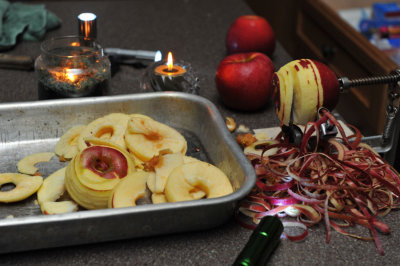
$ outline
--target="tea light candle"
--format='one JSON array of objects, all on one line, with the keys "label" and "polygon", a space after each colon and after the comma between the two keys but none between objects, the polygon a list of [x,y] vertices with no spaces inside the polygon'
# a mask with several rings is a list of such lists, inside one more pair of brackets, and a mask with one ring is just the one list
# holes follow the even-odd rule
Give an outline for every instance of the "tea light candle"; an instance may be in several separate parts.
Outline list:
[{"label": "tea light candle", "polygon": [[173,63],[173,59],[171,51],[170,53],[169,51],[167,60],[167,64],[163,64],[158,66],[153,70],[155,74],[158,79],[159,85],[163,87],[163,90],[178,91],[183,91],[182,85],[181,84],[184,80],[183,76],[184,76],[186,72],[185,68],[179,65],[174,65]]},{"label": "tea light candle", "polygon": [[186,70],[182,67],[178,65],[173,65],[173,59],[172,54],[170,51],[168,54],[167,65],[161,65],[155,68],[155,70],[154,70],[156,74],[157,75],[169,77],[170,79],[177,76],[181,76],[185,74],[186,72]]},{"label": "tea light candle", "polygon": [[196,75],[191,66],[187,62],[179,61],[175,64],[171,52],[169,52],[167,58],[167,62],[156,62],[147,68],[142,77],[140,84],[141,89],[144,91],[172,91],[183,92],[193,94],[198,94],[199,86],[199,79]]}]

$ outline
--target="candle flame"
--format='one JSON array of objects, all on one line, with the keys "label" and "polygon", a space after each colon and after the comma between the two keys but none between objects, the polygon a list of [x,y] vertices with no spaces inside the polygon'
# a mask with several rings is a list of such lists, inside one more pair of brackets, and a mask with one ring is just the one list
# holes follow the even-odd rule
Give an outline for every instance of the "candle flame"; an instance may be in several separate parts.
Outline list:
[{"label": "candle flame", "polygon": [[66,69],[66,77],[72,82],[73,82],[77,79],[76,75],[72,74],[70,69]]},{"label": "candle flame", "polygon": [[173,69],[173,59],[172,54],[170,51],[168,54],[167,64],[168,68],[168,71],[172,71]]}]

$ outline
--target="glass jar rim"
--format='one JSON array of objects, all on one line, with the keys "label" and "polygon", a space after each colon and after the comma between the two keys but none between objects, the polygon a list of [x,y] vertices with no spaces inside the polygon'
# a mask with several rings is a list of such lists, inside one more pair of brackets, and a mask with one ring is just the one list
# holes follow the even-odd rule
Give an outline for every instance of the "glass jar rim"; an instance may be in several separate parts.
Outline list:
[{"label": "glass jar rim", "polygon": [[[50,56],[54,56],[62,58],[86,57],[88,57],[100,54],[103,55],[104,53],[102,46],[95,40],[91,38],[82,36],[74,35],[66,35],[68,36],[53,37],[49,39],[42,42],[40,46],[41,51],[45,54]],[[50,48],[63,47],[73,47],[72,43],[77,43],[81,44],[82,43],[90,43],[90,46],[86,45],[83,47],[89,47],[94,49],[90,53],[83,55],[63,55],[52,52]],[[69,44],[67,41],[62,47],[61,43],[69,39]],[[52,47],[53,44],[54,46],[57,42],[61,45]],[[76,40],[74,41],[71,40]]]}]

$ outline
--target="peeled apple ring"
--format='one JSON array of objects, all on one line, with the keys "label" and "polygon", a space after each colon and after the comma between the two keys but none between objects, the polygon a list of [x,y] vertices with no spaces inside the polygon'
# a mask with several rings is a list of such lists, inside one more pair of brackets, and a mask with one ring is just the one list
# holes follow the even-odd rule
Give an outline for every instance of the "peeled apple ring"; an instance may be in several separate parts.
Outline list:
[{"label": "peeled apple ring", "polygon": [[64,213],[73,212],[78,210],[78,206],[75,202],[71,201],[56,201],[66,192],[65,183],[65,178],[66,166],[56,171],[46,178],[37,193],[37,199],[41,208],[43,214],[57,214]]},{"label": "peeled apple ring", "polygon": [[187,144],[185,138],[176,130],[164,124],[154,120],[140,117],[130,117],[125,135],[125,141],[129,151],[136,157],[145,162],[148,161],[155,156],[159,155],[160,151],[165,150],[169,150],[173,153],[180,153],[185,154],[187,149]]},{"label": "peeled apple ring", "polygon": [[74,126],[67,130],[67,132],[63,134],[59,140],[56,144],[55,148],[55,152],[59,157],[63,157],[65,159],[70,159],[75,156],[78,152],[78,139],[81,133],[86,127],[87,126],[81,125],[76,125],[78,126]]},{"label": "peeled apple ring", "polygon": [[94,120],[87,125],[82,131],[78,139],[78,146],[80,151],[84,150],[87,146],[84,140],[89,137],[95,137],[101,139],[109,140],[119,145],[124,148],[126,148],[124,138],[124,136],[128,121],[130,117],[129,115],[121,113],[113,113]]},{"label": "peeled apple ring", "polygon": [[256,154],[260,156],[263,154],[263,156],[269,156],[277,153],[278,149],[279,148],[273,148],[268,150],[264,152],[264,147],[265,145],[269,145],[278,144],[278,141],[276,140],[259,140],[244,148],[244,153],[247,154]]},{"label": "peeled apple ring", "polygon": [[0,202],[7,203],[13,202],[17,202],[23,200],[27,198],[36,192],[40,187],[42,185],[43,179],[41,176],[31,176],[23,174],[15,173],[4,173],[0,175],[0,187],[6,184],[12,183],[16,186],[12,190],[6,191],[0,191]]},{"label": "peeled apple ring", "polygon": [[19,172],[24,174],[33,175],[37,173],[38,169],[35,165],[38,163],[43,162],[49,162],[55,154],[52,152],[40,152],[42,153],[37,153],[31,154],[27,156],[22,159],[17,163],[17,167]]},{"label": "peeled apple ring", "polygon": [[136,201],[139,199],[144,197],[146,192],[146,183],[149,173],[142,171],[138,171],[134,173],[123,178],[119,183],[114,189],[111,196],[109,197],[108,208],[118,208],[136,206]]},{"label": "peeled apple ring", "polygon": [[113,189],[122,179],[136,171],[134,162],[131,156],[126,150],[111,142],[94,138],[86,140],[90,146],[76,155],[72,160],[67,167],[65,181],[67,190],[71,197],[81,206],[87,209],[99,209],[108,207],[108,201]]},{"label": "peeled apple ring", "polygon": [[201,190],[205,192],[207,198],[214,198],[223,196],[233,192],[232,186],[227,176],[218,168],[208,163],[199,161],[182,165],[174,169],[169,176],[165,188],[165,194],[168,202],[173,202],[190,200],[194,199],[191,192]]}]

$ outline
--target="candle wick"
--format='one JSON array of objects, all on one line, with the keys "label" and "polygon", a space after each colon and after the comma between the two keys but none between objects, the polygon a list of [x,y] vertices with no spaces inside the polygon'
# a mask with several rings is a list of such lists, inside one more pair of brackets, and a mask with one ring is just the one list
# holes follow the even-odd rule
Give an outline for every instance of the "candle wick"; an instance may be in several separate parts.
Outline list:
[{"label": "candle wick", "polygon": [[171,73],[175,73],[179,71],[175,68],[171,68],[167,67],[168,68],[164,68],[163,71],[164,72]]}]

